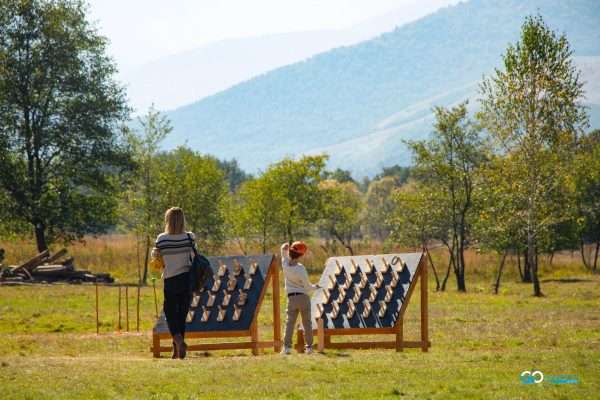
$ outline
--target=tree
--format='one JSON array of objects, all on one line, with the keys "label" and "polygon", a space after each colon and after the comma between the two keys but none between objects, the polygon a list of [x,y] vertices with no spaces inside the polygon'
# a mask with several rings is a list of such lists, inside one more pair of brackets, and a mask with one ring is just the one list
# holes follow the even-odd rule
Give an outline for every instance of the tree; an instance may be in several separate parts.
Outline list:
[{"label": "tree", "polygon": [[321,193],[323,207],[321,220],[319,222],[319,227],[320,231],[329,235],[336,240],[349,251],[351,255],[355,255],[352,245],[352,241],[360,235],[360,229],[363,215],[362,214],[364,206],[363,195],[354,182],[340,183],[334,180],[327,180],[319,183],[319,189]]},{"label": "tree", "polygon": [[229,207],[228,184],[225,178],[225,173],[218,167],[218,163],[213,157],[200,154],[185,147],[180,147],[175,150],[159,155],[156,160],[160,171],[154,184],[159,194],[159,209],[163,212],[173,206],[178,206],[184,209],[188,228],[195,233],[197,246],[200,251],[208,254],[218,252],[224,245],[226,233],[226,215]]},{"label": "tree", "polygon": [[244,182],[241,186],[233,203],[229,224],[236,240],[243,252],[247,255],[248,247],[254,248],[258,247],[263,254],[267,252],[285,237],[283,221],[289,213],[287,200],[284,196],[283,191],[277,189],[268,175]]},{"label": "tree", "polygon": [[579,75],[572,62],[572,53],[565,34],[559,35],[549,29],[539,16],[526,18],[521,30],[520,40],[514,45],[510,44],[503,58],[504,71],[497,69],[494,75],[484,80],[480,87],[482,108],[479,116],[494,139],[498,152],[504,154],[502,172],[508,183],[505,194],[513,203],[511,214],[520,220],[526,234],[528,263],[531,267],[535,296],[541,296],[537,260],[540,249],[540,236],[553,226],[571,217],[572,213],[572,159],[575,154],[577,139],[587,125],[587,118],[584,106],[580,103],[583,93]]},{"label": "tree", "polygon": [[365,219],[363,225],[363,233],[372,239],[377,239],[382,241],[389,237],[390,233],[390,229],[386,223],[387,216],[394,206],[392,198],[393,193],[398,189],[398,180],[394,177],[388,176],[380,179],[371,181],[366,192],[365,205]]},{"label": "tree", "polygon": [[325,171],[323,174],[323,178],[326,179],[331,179],[336,181],[340,183],[352,182],[356,181],[352,178],[351,171],[347,170],[344,170],[340,168],[337,168],[333,171]]},{"label": "tree", "polygon": [[315,223],[322,215],[322,201],[318,185],[321,180],[326,158],[325,154],[317,156],[305,156],[296,161],[288,158],[270,165],[268,169],[258,177],[241,185],[233,212],[235,220],[231,224],[237,233],[238,242],[244,250],[244,243],[260,243],[264,251],[276,241],[285,241],[292,242],[299,234],[308,232],[309,227]]},{"label": "tree", "polygon": [[486,151],[478,129],[467,117],[466,102],[449,109],[438,107],[434,109],[436,119],[431,137],[428,141],[409,142],[408,144],[414,154],[414,172],[421,177],[424,190],[431,193],[431,206],[441,210],[448,220],[446,225],[450,228],[445,238],[440,238],[449,250],[451,264],[456,277],[458,290],[466,292],[464,251],[469,243],[471,230],[475,217],[474,209],[475,201],[473,195],[479,166],[485,161]]},{"label": "tree", "polygon": [[[387,216],[386,221],[391,230],[391,236],[401,244],[413,247],[419,247],[427,254],[436,282],[436,290],[445,290],[445,281],[442,287],[429,250],[430,243],[435,240],[443,241],[447,239],[448,221],[441,208],[435,206],[436,199],[432,192],[426,191],[419,182],[409,181],[407,185],[396,191],[393,196],[394,207]],[[451,263],[447,266],[449,272]]]},{"label": "tree", "polygon": [[316,156],[304,156],[297,161],[287,158],[270,166],[265,174],[273,183],[275,191],[281,190],[286,203],[281,207],[288,212],[283,222],[286,234],[286,240],[291,243],[298,234],[320,218],[322,210],[321,194],[318,187],[327,157],[325,154]]},{"label": "tree", "polygon": [[[600,130],[595,130],[588,135],[581,137],[577,160],[576,187],[577,236],[579,240],[579,244],[582,260],[586,268],[598,274],[598,260],[600,253]],[[589,245],[589,251],[586,251],[586,245]]]},{"label": "tree", "polygon": [[239,167],[238,161],[234,158],[230,160],[217,160],[217,164],[220,170],[224,171],[226,179],[228,183],[230,192],[235,192],[242,183],[248,180],[252,179],[252,175],[247,173]]},{"label": "tree", "polygon": [[478,240],[482,250],[493,250],[497,254],[499,261],[498,272],[495,285],[495,293],[498,293],[499,287],[506,258],[509,253],[516,252],[518,260],[518,266],[521,279],[526,283],[528,275],[528,265],[525,266],[525,274],[521,271],[520,260],[520,255],[524,250],[523,245],[526,236],[518,218],[513,215],[513,198],[505,195],[511,192],[510,182],[503,172],[504,159],[502,155],[492,155],[488,161],[480,167],[479,182],[475,189],[475,195],[479,200],[478,217],[474,226],[474,235]]},{"label": "tree", "polygon": [[85,233],[100,233],[115,222],[117,205],[114,194],[121,190],[119,176],[132,169],[127,149],[117,127],[128,118],[129,113],[123,88],[112,79],[116,71],[115,65],[105,53],[107,42],[85,18],[86,8],[80,0],[37,1],[33,0],[5,0],[0,3],[0,155],[0,186],[15,204],[12,210],[14,219],[28,222],[34,232],[39,252],[45,250],[50,242],[60,239],[66,242],[82,237]]},{"label": "tree", "polygon": [[378,180],[384,177],[389,176],[396,177],[399,184],[403,184],[407,182],[410,176],[411,172],[411,167],[403,167],[396,164],[390,167],[384,167],[381,172],[374,177],[375,180]]},{"label": "tree", "polygon": [[[128,230],[132,231],[137,235],[138,255],[141,238],[144,250],[144,269],[143,274],[138,277],[146,283],[150,251],[153,246],[153,239],[162,226],[162,215],[165,210],[161,208],[160,201],[161,194],[156,184],[160,173],[160,169],[157,163],[157,156],[160,149],[160,144],[172,130],[169,120],[151,105],[146,115],[142,118],[138,118],[140,130],[129,131],[128,140],[137,169],[131,182],[124,194],[121,213],[123,222]],[[138,257],[138,274],[139,272],[140,261]]]}]

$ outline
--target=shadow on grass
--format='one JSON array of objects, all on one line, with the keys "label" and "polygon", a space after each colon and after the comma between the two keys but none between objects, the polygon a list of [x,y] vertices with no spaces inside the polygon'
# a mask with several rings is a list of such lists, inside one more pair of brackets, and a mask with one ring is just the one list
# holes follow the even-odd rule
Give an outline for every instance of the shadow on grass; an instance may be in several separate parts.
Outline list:
[{"label": "shadow on grass", "polygon": [[569,278],[561,278],[559,279],[546,279],[539,281],[543,283],[548,282],[552,282],[571,283],[589,282],[593,282],[594,281],[589,279]]}]

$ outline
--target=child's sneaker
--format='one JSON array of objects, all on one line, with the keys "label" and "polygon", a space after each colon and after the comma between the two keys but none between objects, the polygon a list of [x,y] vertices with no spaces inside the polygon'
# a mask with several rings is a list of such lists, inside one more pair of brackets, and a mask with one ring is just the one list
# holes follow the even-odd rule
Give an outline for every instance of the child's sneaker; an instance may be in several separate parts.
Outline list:
[{"label": "child's sneaker", "polygon": [[280,353],[282,355],[290,355],[290,348],[288,347],[284,347]]},{"label": "child's sneaker", "polygon": [[313,347],[306,347],[306,355],[312,355],[313,353]]}]

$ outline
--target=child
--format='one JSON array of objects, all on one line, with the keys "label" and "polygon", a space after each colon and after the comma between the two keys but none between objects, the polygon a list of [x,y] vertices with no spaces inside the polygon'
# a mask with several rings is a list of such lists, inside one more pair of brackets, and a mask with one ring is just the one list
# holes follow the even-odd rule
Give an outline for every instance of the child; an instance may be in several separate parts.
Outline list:
[{"label": "child", "polygon": [[303,242],[297,241],[290,246],[287,242],[281,246],[281,250],[282,266],[285,278],[285,289],[287,294],[288,300],[286,312],[287,316],[284,340],[284,347],[280,354],[285,355],[289,355],[292,342],[294,327],[299,311],[300,312],[304,329],[307,355],[313,354],[313,337],[311,311],[311,300],[308,294],[310,290],[316,290],[321,287],[318,285],[313,285],[309,282],[306,268],[298,262],[306,252],[307,248]]}]

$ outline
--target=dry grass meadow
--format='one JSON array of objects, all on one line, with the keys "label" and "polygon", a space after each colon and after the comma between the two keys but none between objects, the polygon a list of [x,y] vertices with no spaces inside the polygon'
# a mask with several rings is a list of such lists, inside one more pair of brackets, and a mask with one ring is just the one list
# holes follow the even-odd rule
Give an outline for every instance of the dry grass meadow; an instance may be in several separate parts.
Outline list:
[{"label": "dry grass meadow", "polygon": [[[100,335],[95,334],[95,291],[93,285],[68,285],[0,286],[0,391],[2,398],[32,399],[43,398],[156,398],[174,399],[215,398],[473,398],[595,399],[600,388],[600,277],[584,271],[577,254],[562,254],[554,258],[552,266],[544,262],[541,273],[543,298],[533,298],[531,285],[520,284],[513,260],[508,263],[499,295],[494,295],[492,288],[496,265],[495,255],[468,254],[467,294],[457,293],[451,276],[447,292],[437,292],[430,273],[430,336],[433,344],[428,354],[412,349],[399,354],[391,350],[361,350],[327,351],[326,355],[281,357],[267,348],[257,358],[244,350],[191,353],[186,360],[153,359],[149,351],[155,312],[152,286],[141,287],[140,331],[136,332],[136,290],[129,291],[130,332],[117,332],[118,286],[100,286]],[[107,236],[88,240],[69,249],[77,268],[114,274],[121,283],[138,281],[136,242],[130,236]],[[0,246],[8,249],[5,264],[17,263],[36,252],[31,244],[20,242],[0,242]],[[406,313],[405,337],[409,340],[418,336],[419,304],[413,300]],[[268,292],[259,320],[261,337],[272,338],[271,296]],[[327,254],[313,243],[314,252],[305,259],[315,281]],[[547,379],[540,384],[524,384],[519,377],[524,370],[543,372]],[[578,384],[551,384],[549,378],[560,375],[578,375]],[[371,253],[382,250],[366,244],[356,252]],[[435,252],[433,257],[440,269],[444,263],[443,254]],[[157,291],[159,308],[163,298],[159,278]],[[233,246],[225,252],[239,252]]]}]

